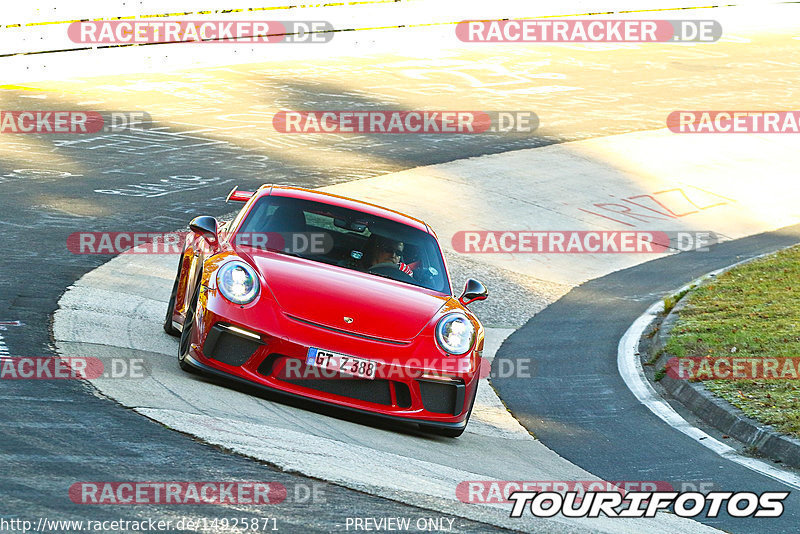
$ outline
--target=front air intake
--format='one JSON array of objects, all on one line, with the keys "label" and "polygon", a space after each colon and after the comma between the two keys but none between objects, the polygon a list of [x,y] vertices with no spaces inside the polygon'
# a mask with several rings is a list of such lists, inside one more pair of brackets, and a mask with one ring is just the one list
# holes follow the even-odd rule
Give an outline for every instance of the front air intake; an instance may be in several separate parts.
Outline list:
[{"label": "front air intake", "polygon": [[262,343],[253,337],[243,335],[235,331],[224,325],[218,323],[212,327],[207,336],[203,351],[205,356],[223,363],[233,366],[241,366],[252,356]]},{"label": "front air intake", "polygon": [[417,381],[419,385],[423,404],[425,410],[436,413],[457,415],[461,413],[463,407],[465,394],[465,385],[459,381],[449,381],[427,380],[421,379]]}]

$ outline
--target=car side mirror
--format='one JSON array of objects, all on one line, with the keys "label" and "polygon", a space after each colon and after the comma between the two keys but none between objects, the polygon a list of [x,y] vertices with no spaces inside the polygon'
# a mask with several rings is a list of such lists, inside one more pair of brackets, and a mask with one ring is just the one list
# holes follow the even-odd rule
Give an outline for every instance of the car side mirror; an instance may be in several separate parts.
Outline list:
[{"label": "car side mirror", "polygon": [[208,216],[198,216],[190,222],[189,227],[194,233],[203,237],[212,245],[216,245],[218,238],[218,226],[217,221],[214,217]]},{"label": "car side mirror", "polygon": [[458,300],[465,306],[474,301],[485,300],[488,296],[488,289],[479,281],[469,278],[466,283],[464,291]]}]

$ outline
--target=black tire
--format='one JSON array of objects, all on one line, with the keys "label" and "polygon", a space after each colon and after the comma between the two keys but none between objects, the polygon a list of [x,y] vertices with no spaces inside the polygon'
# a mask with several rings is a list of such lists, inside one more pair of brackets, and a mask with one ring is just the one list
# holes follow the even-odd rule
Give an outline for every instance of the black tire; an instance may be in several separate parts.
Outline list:
[{"label": "black tire", "polygon": [[183,256],[182,253],[179,262],[178,269],[175,280],[168,303],[166,314],[163,326],[164,331],[171,336],[177,337],[181,336],[181,331],[175,328],[172,323],[172,314],[174,310],[178,286],[180,281],[181,269],[183,261]]},{"label": "black tire", "polygon": [[183,371],[194,374],[200,374],[200,372],[186,361],[186,356],[188,355],[191,343],[191,336],[194,329],[194,318],[199,298],[200,284],[198,284],[190,304],[186,312],[184,324],[180,337],[178,356],[179,366]]}]

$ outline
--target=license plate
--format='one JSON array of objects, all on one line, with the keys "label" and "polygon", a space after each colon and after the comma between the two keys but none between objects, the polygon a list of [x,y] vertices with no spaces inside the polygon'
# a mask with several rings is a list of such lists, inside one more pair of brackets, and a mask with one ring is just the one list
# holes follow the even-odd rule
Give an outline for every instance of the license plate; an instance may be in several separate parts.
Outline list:
[{"label": "license plate", "polygon": [[365,359],[311,347],[308,351],[306,365],[320,368],[360,378],[372,380],[375,376],[376,372],[376,362]]}]

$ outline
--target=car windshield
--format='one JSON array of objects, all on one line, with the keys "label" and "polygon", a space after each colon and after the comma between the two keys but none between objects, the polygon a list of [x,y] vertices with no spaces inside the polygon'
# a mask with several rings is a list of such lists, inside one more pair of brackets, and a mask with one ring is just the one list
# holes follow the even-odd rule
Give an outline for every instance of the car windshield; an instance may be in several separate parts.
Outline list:
[{"label": "car windshield", "polygon": [[358,211],[309,200],[277,196],[265,196],[256,201],[237,232],[236,240],[238,245],[249,245],[255,247],[260,243],[270,250],[391,279],[449,294],[449,283],[437,241],[431,234],[407,225]]}]

